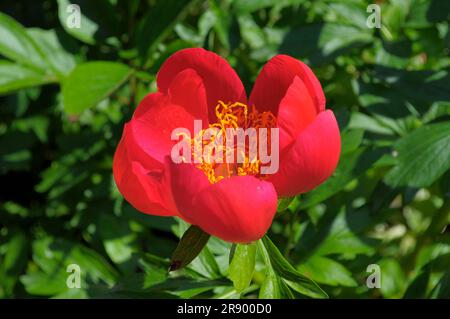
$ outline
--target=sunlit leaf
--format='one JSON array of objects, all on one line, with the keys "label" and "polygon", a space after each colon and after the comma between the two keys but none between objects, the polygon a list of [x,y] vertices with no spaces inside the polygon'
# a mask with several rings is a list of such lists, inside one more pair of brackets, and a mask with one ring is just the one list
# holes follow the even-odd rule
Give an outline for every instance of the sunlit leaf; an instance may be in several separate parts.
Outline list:
[{"label": "sunlit leaf", "polygon": [[231,262],[229,268],[229,272],[228,277],[232,280],[237,292],[241,292],[249,286],[253,276],[255,265],[256,247],[257,249],[256,243],[244,245],[237,245]]},{"label": "sunlit leaf", "polygon": [[79,114],[86,109],[94,106],[101,101],[109,96],[123,84],[131,74],[130,70],[127,66],[120,63],[101,61],[80,64],[69,74],[68,78],[64,80],[62,90],[64,106],[65,111],[69,114]]}]

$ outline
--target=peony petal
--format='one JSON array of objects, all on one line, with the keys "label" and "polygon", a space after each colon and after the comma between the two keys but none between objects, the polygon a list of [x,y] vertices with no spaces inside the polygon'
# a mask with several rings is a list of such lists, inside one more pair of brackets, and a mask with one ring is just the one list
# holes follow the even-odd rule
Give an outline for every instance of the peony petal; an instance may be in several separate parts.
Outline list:
[{"label": "peony petal", "polygon": [[168,157],[167,162],[170,168],[171,187],[172,193],[177,195],[173,196],[179,212],[185,212],[190,210],[193,205],[193,200],[198,192],[210,186],[211,184],[204,173],[192,164],[185,163],[177,164],[173,163]]},{"label": "peony petal", "polygon": [[182,106],[174,104],[170,101],[169,97],[159,93],[154,93],[146,96],[142,101],[136,110],[132,119],[129,123],[130,129],[130,140],[127,147],[134,152],[143,165],[152,158],[163,164],[165,156],[169,155],[173,146],[178,141],[172,141],[171,136],[173,130],[177,128],[187,128],[193,137],[194,131],[194,116],[190,113]]},{"label": "peony petal", "polygon": [[240,79],[236,73],[226,60],[214,53],[200,48],[189,48],[177,52],[171,56],[164,62],[159,71],[157,77],[158,88],[160,92],[167,93],[172,82],[179,73],[186,69],[193,69],[202,78],[206,91],[208,107],[210,111],[209,116],[211,122],[215,122],[214,109],[220,99],[225,102],[233,102],[238,101],[246,104],[246,95],[245,90]]},{"label": "peony petal", "polygon": [[176,128],[188,128],[193,135],[194,118],[201,119],[206,126],[208,122],[205,91],[201,78],[192,69],[186,69],[175,77],[167,95],[160,93],[149,94],[142,100],[135,112],[131,121],[125,125],[122,139],[117,148],[113,166],[114,176],[119,190],[127,200],[137,209],[148,214],[170,216],[178,214],[172,200],[170,186],[168,182],[167,171],[164,166],[164,158],[169,155],[173,146],[177,141],[171,141],[171,133]]},{"label": "peony petal", "polygon": [[307,192],[311,190],[326,180],[333,172],[338,164],[341,144],[339,128],[336,120],[332,111],[328,110],[319,114],[314,121],[314,122],[301,132],[293,144],[281,154],[279,171],[268,179],[273,183],[280,197],[288,197]]},{"label": "peony petal", "polygon": [[280,103],[277,119],[277,126],[280,130],[280,150],[282,150],[295,140],[301,131],[311,123],[313,122],[317,114],[313,99],[311,97],[302,80],[297,76],[295,76],[294,80],[288,89],[285,96],[283,98]]},{"label": "peony petal", "polygon": [[171,103],[182,106],[195,118],[193,119],[202,120],[203,127],[207,127],[208,121],[208,111],[205,87],[203,81],[194,69],[186,69],[176,75],[169,88],[168,93]]},{"label": "peony petal", "polygon": [[270,111],[274,114],[278,114],[278,107],[280,103],[294,79],[297,75],[303,81],[310,95],[313,99],[318,113],[325,109],[325,97],[320,83],[312,71],[307,65],[296,59],[286,55],[277,55],[265,64],[257,78],[249,99],[249,105],[255,105],[258,110],[263,111]]},{"label": "peony petal", "polygon": [[147,167],[145,167],[137,161],[132,158],[133,154],[128,151],[126,142],[129,136],[128,127],[126,125],[123,136],[115,152],[113,163],[113,175],[117,186],[120,192],[129,203],[138,210],[147,214],[165,216],[174,216],[178,215],[176,208],[171,197],[169,181],[167,176],[164,172],[162,164],[156,161],[146,162]]},{"label": "peony petal", "polygon": [[210,184],[203,172],[189,164],[173,164],[171,170],[171,183],[174,200],[182,216],[208,233],[227,241],[237,243],[249,243],[261,238],[266,232],[271,224],[277,208],[277,194],[272,184],[258,179],[252,176],[236,176],[224,179],[214,184]]}]

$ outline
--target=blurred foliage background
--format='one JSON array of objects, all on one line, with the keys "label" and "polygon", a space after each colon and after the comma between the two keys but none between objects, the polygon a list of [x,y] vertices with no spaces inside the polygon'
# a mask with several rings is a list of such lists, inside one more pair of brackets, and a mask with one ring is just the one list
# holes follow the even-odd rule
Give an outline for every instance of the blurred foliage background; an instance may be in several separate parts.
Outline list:
[{"label": "blurred foliage background", "polygon": [[[450,2],[445,0],[381,0],[381,29],[366,27],[368,1],[244,0],[226,1],[168,0],[24,1],[0,2],[0,297],[69,297],[206,298],[302,297],[315,295],[305,291],[295,274],[303,274],[316,282],[331,298],[450,298],[450,233],[448,228],[450,211],[450,41],[449,22]],[[338,168],[329,180],[311,192],[280,204],[280,212],[269,233],[274,245],[269,257],[279,257],[280,262],[267,263],[267,251],[259,249],[250,285],[239,286],[230,274],[234,268],[245,269],[246,265],[236,265],[229,271],[230,245],[214,238],[190,266],[181,271],[168,274],[169,259],[186,225],[175,219],[149,216],[139,213],[123,200],[113,181],[111,171],[112,158],[124,125],[143,96],[155,90],[155,75],[163,61],[174,52],[185,47],[203,47],[224,56],[237,71],[249,92],[260,68],[270,57],[278,53],[289,54],[308,63],[322,82],[328,105],[337,115],[342,134],[342,154]],[[69,264],[78,264],[82,271],[82,289],[69,289],[66,284]],[[381,289],[370,289],[366,286],[367,266],[376,263],[381,267]],[[65,24],[71,13],[66,6],[76,2],[81,8],[81,29],[71,29]],[[282,263],[287,259],[293,267]]]}]

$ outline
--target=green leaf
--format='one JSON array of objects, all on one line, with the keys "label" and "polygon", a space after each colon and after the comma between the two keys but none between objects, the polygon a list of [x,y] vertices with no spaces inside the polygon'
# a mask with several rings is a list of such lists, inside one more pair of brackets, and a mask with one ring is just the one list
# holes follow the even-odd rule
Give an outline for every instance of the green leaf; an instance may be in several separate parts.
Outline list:
[{"label": "green leaf", "polygon": [[450,12],[450,6],[449,2],[445,1],[431,1],[415,0],[411,0],[410,6],[411,10],[409,12],[407,21],[406,26],[413,28],[426,28],[436,24],[436,22],[444,21],[448,21],[448,12]]},{"label": "green leaf", "polygon": [[400,265],[397,260],[391,258],[389,259],[383,259],[378,263],[380,267],[381,271],[381,292],[385,298],[401,298],[403,295],[405,287],[405,275]]},{"label": "green leaf", "polygon": [[430,294],[429,298],[436,298],[441,299],[446,298],[448,299],[450,295],[450,271],[446,271],[438,283],[433,289]]},{"label": "green leaf", "polygon": [[344,131],[341,134],[342,145],[341,154],[344,154],[352,152],[358,149],[358,148],[362,142],[364,134],[364,130],[360,129],[348,129]]},{"label": "green leaf", "polygon": [[120,63],[101,61],[80,64],[70,73],[68,77],[63,83],[62,91],[65,111],[69,114],[79,114],[86,109],[94,106],[104,99],[111,95],[115,91],[127,80],[132,71],[125,65]]},{"label": "green leaf", "polygon": [[233,283],[236,290],[239,293],[246,289],[250,284],[252,280],[255,267],[256,245],[255,243],[242,245],[240,244],[237,245],[233,255],[232,261],[229,267],[229,272],[228,276]]},{"label": "green leaf", "polygon": [[400,1],[394,1],[387,6],[382,6],[383,18],[383,27],[386,27],[389,31],[390,35],[394,36],[394,38],[397,38],[399,33],[400,33],[405,19],[409,11],[408,5],[408,1],[398,2]]},{"label": "green leaf", "polygon": [[12,169],[23,169],[29,166],[29,164],[31,157],[31,153],[30,149],[36,144],[36,139],[33,133],[27,133],[15,131],[10,131],[5,134],[0,135],[0,167],[6,167]]},{"label": "green leaf", "polygon": [[13,296],[13,291],[17,281],[19,274],[22,272],[26,265],[28,249],[28,242],[27,238],[24,234],[20,232],[16,232],[10,239],[6,246],[6,253],[0,265],[0,297],[2,297],[2,291],[8,297]]},{"label": "green leaf", "polygon": [[173,271],[181,269],[187,265],[198,256],[204,247],[207,243],[210,237],[210,235],[206,233],[197,226],[190,226],[188,230],[184,233],[178,245],[173,254],[171,259],[169,271]]},{"label": "green leaf", "polygon": [[265,255],[266,253],[269,263],[265,266],[273,268],[274,273],[283,279],[286,284],[299,293],[314,298],[327,298],[328,296],[315,282],[298,272],[283,256],[278,249],[268,237],[264,236],[261,240],[259,246]]},{"label": "green leaf", "polygon": [[276,299],[285,298],[294,299],[293,294],[289,288],[282,279],[275,271],[272,267],[268,251],[264,247],[260,239],[258,243],[259,250],[263,258],[265,265],[266,265],[265,276],[263,283],[261,285],[259,293],[259,298],[266,299]]},{"label": "green leaf", "polygon": [[129,228],[127,222],[118,218],[113,215],[105,214],[101,214],[98,222],[99,232],[103,240],[103,244],[108,255],[115,264],[122,264],[130,260],[133,252],[132,244],[134,241],[136,236]]},{"label": "green leaf", "polygon": [[[197,272],[206,278],[213,279],[217,278],[222,277],[218,264],[214,255],[210,250],[207,244],[199,254],[197,258],[196,258],[190,263],[189,268]],[[211,240],[207,243],[209,244]]]},{"label": "green leaf", "polygon": [[313,65],[320,65],[331,61],[340,55],[356,47],[364,46],[372,41],[373,37],[370,29],[365,26],[358,28],[344,24],[332,23],[319,23],[315,24],[306,25],[291,29],[284,37],[280,49],[281,51],[294,56],[308,57]]},{"label": "green leaf", "polygon": [[263,31],[256,23],[253,18],[250,14],[247,14],[238,16],[238,21],[240,29],[241,34],[244,41],[247,42],[252,49],[256,49],[260,48],[264,46],[266,42],[265,35]]},{"label": "green leaf", "polygon": [[29,29],[28,28],[27,32],[34,40],[39,49],[42,53],[46,59],[47,63],[52,70],[54,74],[65,76],[74,68],[76,63],[74,56],[66,51],[61,44],[59,39],[55,30]]},{"label": "green leaf", "polygon": [[428,269],[423,270],[425,271],[420,272],[418,276],[414,279],[408,287],[403,297],[405,299],[422,299],[427,297],[427,287],[429,282],[430,274],[430,270]]},{"label": "green leaf", "polygon": [[60,271],[55,272],[52,276],[46,274],[41,271],[32,270],[21,276],[20,279],[21,283],[24,285],[26,291],[30,294],[40,296],[49,296],[64,292],[68,290],[66,283],[67,277],[67,273]]},{"label": "green leaf", "polygon": [[344,2],[338,2],[334,3],[329,1],[329,7],[332,14],[333,19],[329,19],[335,22],[339,22],[353,25],[357,27],[362,27],[366,26],[367,16],[366,8],[367,4],[356,1],[349,1],[348,3]]},{"label": "green leaf", "polygon": [[95,44],[95,40],[94,36],[98,30],[99,26],[96,22],[92,20],[87,16],[83,14],[83,7],[79,6],[80,10],[80,28],[74,27],[72,28],[68,22],[69,19],[73,19],[76,13],[74,11],[70,10],[69,5],[75,4],[74,1],[64,0],[58,0],[58,16],[61,24],[67,33],[71,35],[79,40],[89,44]]},{"label": "green leaf", "polygon": [[153,293],[159,291],[169,291],[174,294],[184,299],[193,297],[201,293],[221,287],[228,286],[229,282],[226,280],[195,280],[188,278],[178,277],[180,278],[171,278],[164,282],[157,285],[151,287],[150,291]]},{"label": "green leaf", "polygon": [[145,272],[144,284],[144,288],[152,286],[159,283],[164,282],[168,278],[168,274],[167,270],[169,267],[169,261],[153,255],[146,253],[140,260],[140,264],[142,264],[144,268]]},{"label": "green leaf", "polygon": [[317,255],[324,256],[338,254],[347,259],[354,259],[357,254],[371,255],[375,252],[374,246],[377,241],[363,235],[363,232],[370,226],[373,220],[368,210],[364,209],[352,211],[347,211],[343,209],[337,214],[332,211],[321,218],[317,226],[310,224],[303,237],[301,238],[300,250],[303,255]]},{"label": "green leaf", "polygon": [[233,2],[234,9],[240,14],[252,12],[268,7],[277,6],[285,6],[297,4],[303,2],[303,0],[237,0]]},{"label": "green leaf", "polygon": [[[440,101],[450,101],[450,92],[448,89],[448,84],[450,80],[450,73],[448,68],[442,68],[438,71],[423,70],[413,71],[377,65],[371,78],[381,81],[385,85],[391,88],[389,90],[395,90],[394,98],[402,97],[398,100],[401,104],[405,99],[413,103],[416,108],[422,112],[427,112],[429,103]],[[384,97],[391,95],[390,93],[384,94],[386,88],[380,93]]]},{"label": "green leaf", "polygon": [[266,276],[260,288],[259,297],[261,299],[280,299],[281,295],[279,277],[277,276],[272,272],[273,273],[266,274]]},{"label": "green leaf", "polygon": [[45,296],[58,294],[70,290],[66,283],[68,276],[67,267],[72,264],[79,265],[81,272],[80,274],[82,279],[81,288],[86,289],[90,282],[97,283],[103,283],[112,286],[116,281],[118,277],[118,273],[103,257],[93,250],[83,245],[63,239],[58,238],[44,237],[33,242],[33,258],[34,266],[29,268],[26,274],[19,277],[27,292],[34,295],[40,295]]},{"label": "green leaf", "polygon": [[357,282],[353,278],[350,271],[341,264],[337,262],[330,258],[317,255],[313,255],[313,256],[303,263],[299,265],[298,270],[303,273],[308,274],[310,278],[317,282],[333,286],[339,286],[353,287],[357,286]]},{"label": "green leaf", "polygon": [[392,135],[396,133],[390,126],[385,123],[381,117],[373,116],[372,117],[362,113],[357,112],[353,112],[349,124],[349,128],[356,129],[363,129],[367,131],[372,132],[377,134]]},{"label": "green leaf", "polygon": [[[224,274],[228,268],[228,262],[223,258],[221,259],[227,263],[225,268],[222,261],[220,269],[217,258],[220,254],[227,259],[229,248],[222,247],[222,251],[220,253],[214,249],[214,244],[223,243],[222,241],[214,237],[210,237],[207,243],[200,252],[197,257],[192,260],[189,265],[187,271],[194,271],[196,276],[198,275],[205,278],[211,279],[215,279],[223,276],[222,275],[221,269],[224,269]],[[190,225],[179,218],[178,222],[178,226],[175,230],[175,234],[181,239],[182,235],[189,229]]]},{"label": "green leaf", "polygon": [[58,39],[54,30],[26,29],[12,18],[0,13],[0,54],[16,62],[16,64],[6,61],[0,61],[0,94],[10,93],[20,89],[41,85],[58,81],[57,76],[66,74],[74,67],[75,63],[73,56],[64,50]]},{"label": "green leaf", "polygon": [[282,212],[286,210],[294,200],[295,198],[296,197],[292,197],[288,198],[283,198],[278,200],[277,211],[278,212]]},{"label": "green leaf", "polygon": [[231,22],[230,17],[227,13],[227,9],[219,5],[214,1],[210,1],[210,8],[215,16],[215,20],[214,29],[218,39],[224,48],[230,49],[230,36],[229,31]]},{"label": "green leaf", "polygon": [[385,182],[392,186],[403,186],[424,187],[429,186],[450,168],[450,137],[450,122],[442,122],[444,123],[433,124],[424,126],[414,131],[395,144],[394,149],[398,152],[397,163],[393,169],[385,176]]},{"label": "green leaf", "polygon": [[23,26],[10,17],[0,12],[0,54],[10,59],[33,68],[42,70],[46,70],[46,64],[42,54],[38,49],[36,44]]},{"label": "green leaf", "polygon": [[40,72],[23,65],[16,64],[5,60],[0,60],[0,95],[4,94],[8,94],[16,91],[22,89],[37,86],[54,82],[56,82],[56,78],[51,76],[47,76]]},{"label": "green leaf", "polygon": [[[354,145],[353,146],[349,145],[341,157],[339,161],[338,166],[333,174],[329,179],[309,193],[302,197],[302,201],[300,203],[300,208],[307,208],[320,203],[342,190],[351,181],[359,176],[367,170],[380,158],[383,153],[383,149],[376,149],[369,147],[360,147],[351,152],[348,148],[352,148],[358,143],[353,140]],[[357,136],[352,136],[352,138],[357,139]]]}]

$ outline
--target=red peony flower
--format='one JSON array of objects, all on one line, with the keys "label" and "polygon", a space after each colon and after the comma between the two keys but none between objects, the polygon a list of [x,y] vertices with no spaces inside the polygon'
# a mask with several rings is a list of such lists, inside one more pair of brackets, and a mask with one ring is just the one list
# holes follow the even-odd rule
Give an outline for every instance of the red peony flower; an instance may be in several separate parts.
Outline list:
[{"label": "red peony flower", "polygon": [[[252,242],[262,237],[270,226],[276,212],[278,197],[289,197],[312,190],[327,179],[335,170],[340,154],[340,132],[333,112],[325,109],[325,98],[320,83],[307,65],[287,55],[276,55],[264,66],[257,79],[249,99],[237,74],[224,59],[212,52],[197,48],[181,50],[169,57],[162,66],[157,76],[158,92],[147,95],[138,106],[132,118],[125,126],[122,138],[115,153],[113,167],[114,178],[120,192],[136,209],[147,214],[165,216],[177,216],[213,235],[228,241],[238,243]],[[251,160],[245,156],[245,162],[238,164],[216,163],[185,163],[175,164],[170,158],[172,148],[178,142],[171,137],[174,128],[185,128],[194,133],[194,120],[202,120],[202,132],[209,127],[234,127],[279,128],[279,170],[274,174],[261,174],[262,165],[260,159]]]}]

